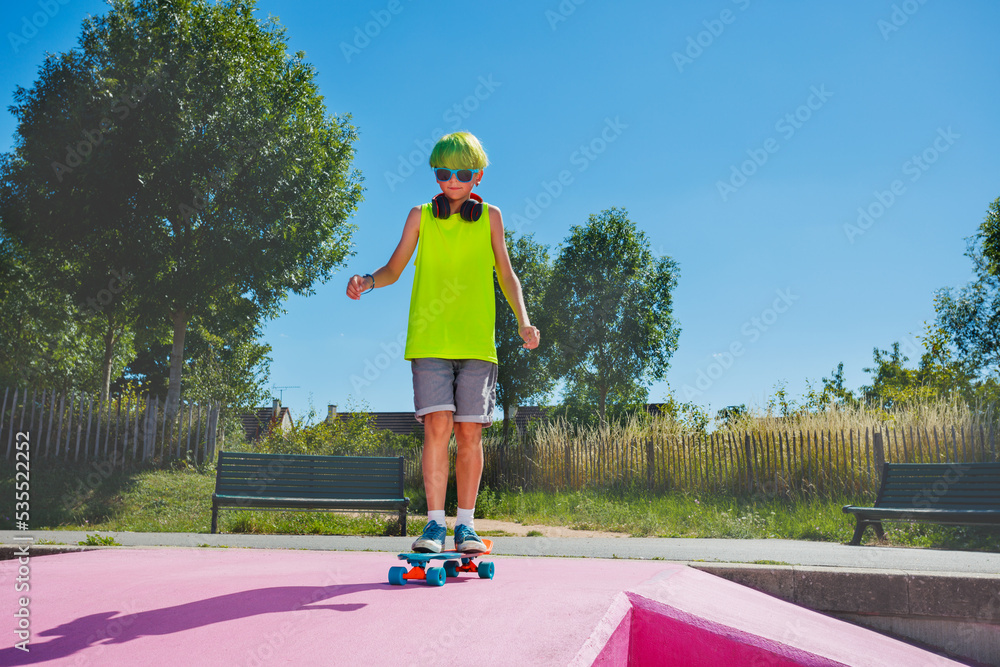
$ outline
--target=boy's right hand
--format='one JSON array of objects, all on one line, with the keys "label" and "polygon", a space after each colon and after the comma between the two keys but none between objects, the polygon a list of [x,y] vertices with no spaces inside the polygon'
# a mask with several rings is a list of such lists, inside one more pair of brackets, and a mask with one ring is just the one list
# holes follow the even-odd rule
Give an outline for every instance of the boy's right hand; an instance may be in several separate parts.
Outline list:
[{"label": "boy's right hand", "polygon": [[350,279],[347,288],[346,293],[348,297],[355,300],[359,300],[362,293],[371,287],[371,280],[365,277],[355,274]]}]

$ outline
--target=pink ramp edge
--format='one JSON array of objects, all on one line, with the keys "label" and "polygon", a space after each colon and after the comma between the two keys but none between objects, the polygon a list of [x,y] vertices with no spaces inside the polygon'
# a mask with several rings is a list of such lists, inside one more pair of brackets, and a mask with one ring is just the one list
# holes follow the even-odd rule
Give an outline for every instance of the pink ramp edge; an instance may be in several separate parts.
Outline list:
[{"label": "pink ramp edge", "polygon": [[[31,557],[30,591],[31,651],[26,654],[14,648],[12,625],[1,626],[0,665],[240,665],[258,667],[277,665],[439,665],[453,661],[454,655],[471,649],[484,665],[567,665],[577,654],[619,593],[636,587],[660,573],[684,567],[658,561],[495,557],[496,577],[487,581],[466,573],[438,588],[415,582],[402,587],[387,584],[388,569],[401,563],[389,553],[240,549],[114,549]],[[0,617],[13,620],[16,561],[1,561],[0,576]]]},{"label": "pink ramp edge", "polygon": [[[691,667],[725,665],[804,665],[819,667],[842,665],[863,666],[905,665],[909,667],[962,664],[862,628],[802,608],[698,570],[685,568],[664,572],[616,598],[605,617],[575,659],[572,665],[651,665]],[[608,629],[617,620],[621,623],[616,630]],[[630,609],[624,609],[623,599],[630,603]]]}]

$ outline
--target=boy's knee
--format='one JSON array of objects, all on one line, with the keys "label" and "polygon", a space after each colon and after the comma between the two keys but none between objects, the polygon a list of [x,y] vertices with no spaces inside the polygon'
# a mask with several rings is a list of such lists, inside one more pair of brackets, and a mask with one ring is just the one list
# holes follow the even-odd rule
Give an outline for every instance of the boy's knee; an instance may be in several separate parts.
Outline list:
[{"label": "boy's knee", "polygon": [[474,422],[455,422],[454,427],[457,440],[459,444],[478,444],[481,440],[481,436],[483,428],[483,424]]},{"label": "boy's knee", "polygon": [[444,410],[428,413],[423,416],[424,431],[435,431],[443,429],[451,430],[453,423],[453,414],[451,411]]}]

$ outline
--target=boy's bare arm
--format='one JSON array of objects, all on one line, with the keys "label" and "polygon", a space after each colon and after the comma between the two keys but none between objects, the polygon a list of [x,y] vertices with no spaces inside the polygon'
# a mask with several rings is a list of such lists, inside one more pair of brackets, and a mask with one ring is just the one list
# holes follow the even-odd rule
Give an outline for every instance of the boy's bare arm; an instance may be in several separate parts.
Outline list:
[{"label": "boy's bare arm", "polygon": [[530,320],[525,306],[520,282],[512,268],[506,244],[501,213],[497,208],[490,206],[491,241],[494,254],[498,280],[504,295],[516,316],[519,324],[519,334],[525,342],[523,347],[527,349],[534,349],[539,345],[540,333],[538,329],[530,324]]},{"label": "boy's bare arm", "polygon": [[410,212],[405,223],[401,240],[386,265],[378,269],[369,276],[354,275],[350,278],[347,288],[347,297],[357,300],[363,292],[373,287],[384,287],[396,282],[412,256],[418,241],[421,211],[421,207],[414,207]]}]

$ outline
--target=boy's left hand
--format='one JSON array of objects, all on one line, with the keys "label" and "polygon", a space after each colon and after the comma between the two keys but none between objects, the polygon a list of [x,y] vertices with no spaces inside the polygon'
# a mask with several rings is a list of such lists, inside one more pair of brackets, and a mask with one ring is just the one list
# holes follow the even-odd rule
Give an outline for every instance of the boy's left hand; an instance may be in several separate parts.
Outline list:
[{"label": "boy's left hand", "polygon": [[519,334],[525,342],[522,347],[526,349],[534,349],[538,347],[540,339],[540,332],[538,328],[530,325],[520,327]]}]

